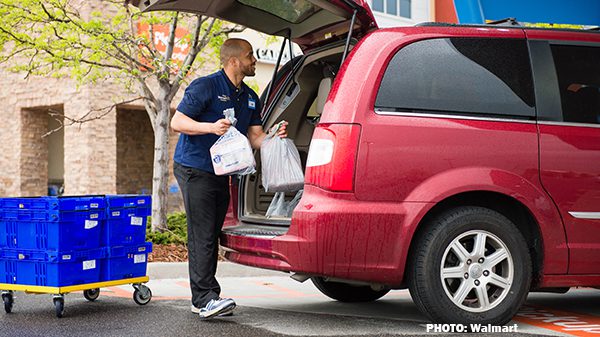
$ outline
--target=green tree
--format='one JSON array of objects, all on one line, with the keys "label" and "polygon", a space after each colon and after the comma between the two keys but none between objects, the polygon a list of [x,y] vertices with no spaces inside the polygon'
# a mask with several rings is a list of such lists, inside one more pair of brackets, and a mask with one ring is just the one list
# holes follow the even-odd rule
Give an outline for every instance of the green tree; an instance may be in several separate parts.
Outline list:
[{"label": "green tree", "polygon": [[[166,230],[167,209],[169,120],[171,102],[189,73],[195,71],[209,59],[215,60],[218,50],[229,33],[242,31],[243,27],[232,25],[206,16],[173,12],[163,12],[141,13],[136,7],[124,5],[123,0],[0,0],[0,63],[5,63],[3,68],[31,75],[69,77],[77,81],[78,85],[92,85],[109,81],[123,86],[135,98],[117,103],[94,115],[90,112],[77,119],[65,117],[65,125],[88,122],[101,117],[120,104],[138,100],[142,101],[153,128],[155,141],[154,148],[152,230]],[[183,57],[174,60],[175,49],[185,50]],[[181,28],[188,32],[184,36],[176,37]],[[162,27],[169,27],[163,31],[158,30]]]}]

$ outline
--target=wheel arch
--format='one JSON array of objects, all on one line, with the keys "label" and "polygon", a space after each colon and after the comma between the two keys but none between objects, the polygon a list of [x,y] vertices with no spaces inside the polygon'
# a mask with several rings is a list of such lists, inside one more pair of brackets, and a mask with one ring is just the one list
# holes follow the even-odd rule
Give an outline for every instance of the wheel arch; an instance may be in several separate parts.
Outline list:
[{"label": "wheel arch", "polygon": [[535,288],[540,281],[543,273],[544,259],[544,243],[543,238],[539,224],[528,207],[516,199],[501,193],[490,191],[471,191],[453,195],[437,203],[421,218],[413,235],[409,245],[403,284],[407,283],[408,268],[412,268],[410,264],[410,257],[414,254],[419,237],[427,230],[428,224],[431,220],[444,212],[457,207],[466,206],[475,206],[487,208],[495,211],[503,215],[513,222],[522,234],[527,242],[534,242],[528,248],[532,261],[532,288]]}]

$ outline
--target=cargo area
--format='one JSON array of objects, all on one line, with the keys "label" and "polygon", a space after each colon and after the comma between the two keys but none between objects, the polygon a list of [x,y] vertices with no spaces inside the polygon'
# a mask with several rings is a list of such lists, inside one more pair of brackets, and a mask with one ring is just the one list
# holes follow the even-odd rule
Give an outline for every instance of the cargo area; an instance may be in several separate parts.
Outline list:
[{"label": "cargo area", "polygon": [[[343,44],[338,46],[306,55],[295,68],[294,74],[285,81],[284,87],[275,98],[275,102],[270,111],[267,111],[264,129],[267,130],[281,120],[288,121],[288,137],[293,140],[300,156],[303,172],[305,171],[308,152],[314,129],[318,123],[333,81],[337,73],[344,48]],[[273,192],[267,192],[262,184],[262,172],[260,151],[255,151],[257,173],[243,177],[240,181],[240,208],[239,213],[241,221],[260,224],[288,226],[290,222],[291,208],[288,216],[265,216],[267,210],[275,195]],[[285,192],[285,199],[288,203],[296,196],[297,191]]]}]

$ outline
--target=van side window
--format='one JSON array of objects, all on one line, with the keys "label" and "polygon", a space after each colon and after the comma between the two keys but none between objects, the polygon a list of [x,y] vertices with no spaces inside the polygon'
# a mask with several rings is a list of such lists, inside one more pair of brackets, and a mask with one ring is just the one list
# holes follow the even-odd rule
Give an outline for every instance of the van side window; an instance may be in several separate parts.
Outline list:
[{"label": "van side window", "polygon": [[566,122],[596,124],[600,124],[600,47],[557,45],[552,45],[551,48],[557,74],[558,78],[562,109],[563,119]]},{"label": "van side window", "polygon": [[515,118],[535,119],[535,114],[533,86],[527,46],[525,40],[510,39],[449,38],[425,40],[413,43],[399,50],[390,62],[384,75],[375,105],[375,109],[421,113],[443,113]]}]

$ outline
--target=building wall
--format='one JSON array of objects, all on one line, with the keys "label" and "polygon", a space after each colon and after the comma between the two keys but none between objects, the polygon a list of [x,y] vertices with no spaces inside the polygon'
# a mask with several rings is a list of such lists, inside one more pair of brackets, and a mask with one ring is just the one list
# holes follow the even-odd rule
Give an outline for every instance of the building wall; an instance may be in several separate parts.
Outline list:
[{"label": "building wall", "polygon": [[154,145],[154,140],[152,126],[145,110],[135,109],[119,108],[117,111],[117,133],[116,131],[117,144],[116,148],[117,154],[117,166],[116,189],[118,194],[150,194],[152,190],[152,184]]}]

